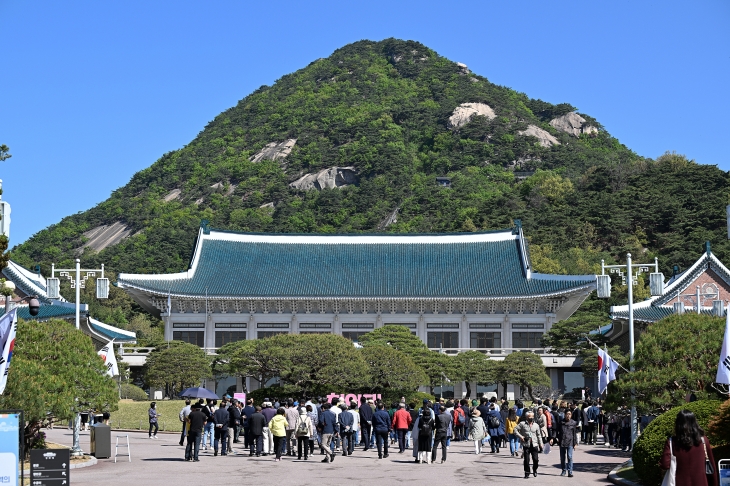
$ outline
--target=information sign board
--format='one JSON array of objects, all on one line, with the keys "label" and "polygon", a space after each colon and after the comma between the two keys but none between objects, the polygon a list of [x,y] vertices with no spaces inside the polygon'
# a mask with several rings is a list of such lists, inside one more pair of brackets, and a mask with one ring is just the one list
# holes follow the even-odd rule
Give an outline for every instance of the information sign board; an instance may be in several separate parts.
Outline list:
[{"label": "information sign board", "polygon": [[34,449],[30,451],[30,460],[31,464],[30,473],[30,482],[31,486],[68,486],[70,483],[70,449]]}]

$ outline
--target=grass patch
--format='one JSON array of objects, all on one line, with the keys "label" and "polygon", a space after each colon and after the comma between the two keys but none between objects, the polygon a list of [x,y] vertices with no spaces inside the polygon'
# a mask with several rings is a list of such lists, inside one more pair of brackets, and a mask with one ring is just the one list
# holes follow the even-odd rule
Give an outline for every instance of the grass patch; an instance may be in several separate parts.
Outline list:
[{"label": "grass patch", "polygon": [[[141,402],[129,400],[119,400],[119,410],[111,414],[110,423],[113,429],[149,430],[148,412],[150,401]],[[179,420],[179,412],[186,405],[183,400],[165,400],[156,402],[156,407],[160,415],[158,419],[159,431],[169,431],[180,432],[182,428],[182,424]]]},{"label": "grass patch", "polygon": [[617,474],[620,478],[628,480],[633,482],[640,483],[640,478],[636,473],[633,466],[627,466],[629,467],[624,467],[618,470]]}]

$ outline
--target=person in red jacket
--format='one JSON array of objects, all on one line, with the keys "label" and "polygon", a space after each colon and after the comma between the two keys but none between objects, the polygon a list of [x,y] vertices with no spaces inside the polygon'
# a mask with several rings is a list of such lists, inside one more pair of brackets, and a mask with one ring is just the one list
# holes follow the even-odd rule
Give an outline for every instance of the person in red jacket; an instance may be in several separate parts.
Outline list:
[{"label": "person in red jacket", "polygon": [[412,418],[410,414],[405,408],[405,403],[401,402],[399,405],[398,410],[393,414],[392,427],[396,432],[398,439],[399,449],[399,453],[403,453],[406,448],[406,436],[410,425],[412,421]]}]

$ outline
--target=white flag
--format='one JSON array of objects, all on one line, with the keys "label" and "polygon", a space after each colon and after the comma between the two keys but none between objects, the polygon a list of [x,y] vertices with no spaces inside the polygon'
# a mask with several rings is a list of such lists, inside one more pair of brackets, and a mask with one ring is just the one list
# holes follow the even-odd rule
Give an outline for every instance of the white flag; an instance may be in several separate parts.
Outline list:
[{"label": "white flag", "polygon": [[721,350],[719,363],[715,383],[730,385],[730,306],[727,313],[724,338]]},{"label": "white flag", "polygon": [[101,356],[105,363],[107,370],[107,374],[113,377],[119,374],[118,366],[114,352],[113,345],[113,339],[97,353]]},{"label": "white flag", "polygon": [[609,356],[607,352],[599,348],[598,351],[598,357],[599,393],[602,394],[606,389],[610,382],[616,379],[615,374],[618,368],[618,363]]},{"label": "white flag", "polygon": [[171,296],[168,292],[167,307],[167,316],[170,317],[171,315]]},{"label": "white flag", "polygon": [[0,320],[0,345],[2,348],[2,355],[0,358],[0,395],[4,392],[7,382],[9,370],[15,343],[17,327],[17,309],[13,309],[8,313],[3,316]]}]

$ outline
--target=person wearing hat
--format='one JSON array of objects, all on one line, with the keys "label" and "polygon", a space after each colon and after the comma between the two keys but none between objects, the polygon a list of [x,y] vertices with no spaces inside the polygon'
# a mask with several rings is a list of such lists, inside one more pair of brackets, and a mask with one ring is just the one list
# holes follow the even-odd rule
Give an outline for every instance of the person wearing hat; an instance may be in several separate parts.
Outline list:
[{"label": "person wearing hat", "polygon": [[468,439],[474,442],[476,455],[481,454],[482,450],[482,440],[487,437],[487,429],[479,410],[474,407],[470,413],[471,417],[469,422],[468,433]]}]

